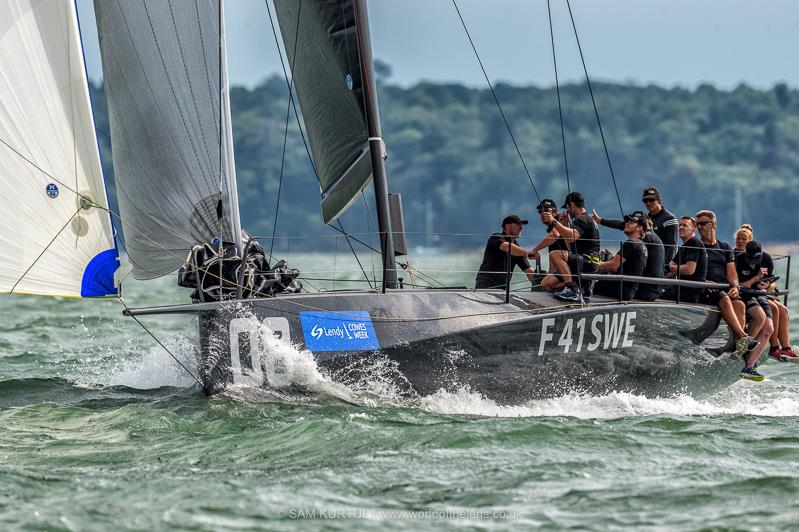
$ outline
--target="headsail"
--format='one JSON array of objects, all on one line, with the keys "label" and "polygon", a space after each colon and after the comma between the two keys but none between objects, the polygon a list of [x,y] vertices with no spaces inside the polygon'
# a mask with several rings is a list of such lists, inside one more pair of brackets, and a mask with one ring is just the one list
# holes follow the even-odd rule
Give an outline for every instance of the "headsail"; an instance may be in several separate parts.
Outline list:
[{"label": "headsail", "polygon": [[225,114],[229,112],[221,95],[226,84],[224,63],[226,59],[220,45],[221,24],[220,0],[146,0],[124,1],[94,0],[97,20],[105,87],[108,103],[116,184],[128,252],[136,278],[147,279],[167,274],[181,266],[191,246],[220,236],[230,242],[237,223],[236,191],[228,139],[231,134]]},{"label": "headsail", "polygon": [[362,77],[353,0],[274,0],[284,45],[291,69],[322,193],[321,209],[325,224],[340,215],[368,183],[372,173],[372,165],[368,142],[368,131],[366,123]]},{"label": "headsail", "polygon": [[95,134],[75,5],[71,0],[6,0],[0,3],[0,161],[0,248],[3,253],[0,263],[0,292],[12,292],[67,296],[102,296],[116,294],[113,278],[118,262]]}]

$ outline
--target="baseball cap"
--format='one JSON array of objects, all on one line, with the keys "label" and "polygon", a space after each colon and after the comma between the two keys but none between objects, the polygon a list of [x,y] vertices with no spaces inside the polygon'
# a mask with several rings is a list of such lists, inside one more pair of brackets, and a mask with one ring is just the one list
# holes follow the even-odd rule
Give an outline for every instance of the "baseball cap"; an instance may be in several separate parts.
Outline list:
[{"label": "baseball cap", "polygon": [[528,224],[528,220],[520,218],[517,214],[512,214],[507,216],[503,220],[502,224],[503,226],[507,224],[514,223],[525,225]]},{"label": "baseball cap", "polygon": [[539,203],[536,208],[539,213],[545,210],[557,209],[556,203],[552,199],[546,198]]},{"label": "baseball cap", "polygon": [[654,187],[648,187],[643,191],[642,200],[650,199],[661,200],[661,196],[659,191]]},{"label": "baseball cap", "polygon": [[645,217],[643,215],[640,211],[637,211],[632,213],[624,215],[624,222],[633,221],[644,227],[646,227]]},{"label": "baseball cap", "polygon": [[745,252],[747,261],[753,262],[757,262],[761,261],[762,257],[762,248],[761,244],[753,240],[746,244]]},{"label": "baseball cap", "polygon": [[584,198],[582,194],[578,192],[572,192],[566,195],[562,208],[566,208],[569,203],[576,203],[580,204],[580,203],[584,204]]}]

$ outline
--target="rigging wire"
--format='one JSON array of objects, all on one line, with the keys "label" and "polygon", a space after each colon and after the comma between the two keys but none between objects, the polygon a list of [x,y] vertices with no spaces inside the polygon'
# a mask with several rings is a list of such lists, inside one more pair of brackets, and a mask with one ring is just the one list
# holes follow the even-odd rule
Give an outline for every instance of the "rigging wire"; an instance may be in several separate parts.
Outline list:
[{"label": "rigging wire", "polygon": [[624,216],[624,210],[622,205],[615,175],[612,165],[598,110],[591,82],[587,69],[574,18],[570,3],[570,0],[566,0],[567,5],[571,21],[583,68],[587,84],[591,98],[595,115],[603,146],[607,162],[621,214]]},{"label": "rigging wire", "polygon": [[[374,288],[360,260],[351,243],[349,234],[344,230],[341,220],[337,219],[336,221],[340,227],[338,228],[330,224],[327,224],[328,226],[340,231],[344,235],[348,245],[360,268],[365,278],[369,284],[370,288]],[[359,240],[354,238],[357,242]]]},{"label": "rigging wire", "polygon": [[[281,196],[284,173],[285,158],[286,152],[288,133],[288,129],[291,112],[291,103],[289,100],[287,107],[286,119],[285,123],[283,144],[281,158],[279,180],[273,225],[270,247],[269,254],[269,261],[271,265],[273,257],[273,252],[275,240]],[[288,98],[291,98],[290,93]]]},{"label": "rigging wire", "polygon": [[512,130],[493,87],[487,74],[477,50],[459,9],[456,0],[452,0],[453,4],[468,39],[478,62],[493,98],[508,132],[511,138],[513,144],[536,197],[540,204],[541,198],[533,181],[531,173],[528,169]]},{"label": "rigging wire", "polygon": [[142,322],[138,319],[136,315],[131,313],[129,308],[122,297],[116,298],[120,301],[127,311],[127,315],[134,319],[142,328],[146,332],[173,358],[186,373],[192,377],[200,386],[204,388],[203,382],[180,361]]},{"label": "rigging wire", "polygon": [[564,123],[561,99],[558,70],[555,45],[551,11],[550,0],[547,0],[547,6],[552,52],[553,63],[558,107],[560,123],[560,128],[562,144],[565,173],[567,188],[567,193],[571,194],[570,178],[568,162]]}]

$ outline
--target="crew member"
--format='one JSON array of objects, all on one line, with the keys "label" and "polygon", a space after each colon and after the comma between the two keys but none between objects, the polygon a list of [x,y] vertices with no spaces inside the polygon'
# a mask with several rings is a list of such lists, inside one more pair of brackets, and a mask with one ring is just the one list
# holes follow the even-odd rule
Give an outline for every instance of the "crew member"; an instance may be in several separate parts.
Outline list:
[{"label": "crew member", "polygon": [[555,229],[570,247],[570,251],[554,251],[550,253],[550,260],[553,265],[554,269],[566,284],[562,290],[553,294],[560,300],[572,302],[587,302],[590,297],[590,283],[581,283],[578,273],[595,273],[600,262],[599,255],[600,246],[598,226],[586,211],[584,196],[578,192],[572,192],[567,195],[563,207],[567,210],[556,219],[551,213],[544,213],[542,219],[548,226],[549,230]]},{"label": "crew member", "polygon": [[745,366],[741,373],[742,378],[761,382],[765,377],[756,370],[755,366],[773,331],[772,309],[762,291],[767,287],[767,283],[761,280],[768,275],[768,267],[763,265],[763,255],[762,248],[757,241],[752,240],[746,246],[744,253],[740,253],[735,259],[735,264],[741,288],[741,297],[746,305],[747,314],[750,318],[750,332],[756,339],[758,343],[756,347],[749,351],[745,359]]},{"label": "crew member", "polygon": [[664,264],[667,265],[673,260],[677,249],[678,225],[678,221],[675,215],[663,207],[661,193],[654,187],[648,187],[643,191],[642,200],[648,212],[649,217],[652,221],[654,233],[659,237],[663,244],[664,248]]},{"label": "crew member", "polygon": [[534,279],[534,270],[527,259],[528,251],[517,244],[517,240],[523,230],[524,225],[528,224],[528,220],[523,219],[517,215],[513,214],[504,218],[502,222],[502,232],[495,233],[490,236],[485,247],[483,259],[476,277],[475,284],[476,289],[504,288],[509,280],[507,275],[508,267],[508,249],[510,245],[512,258],[511,273],[514,266],[518,267],[524,271],[531,283]]},{"label": "crew member", "polygon": [[[662,278],[664,275],[665,253],[664,246],[660,238],[653,230],[652,220],[646,215],[640,211],[636,211],[631,214],[645,219],[646,225],[644,235],[641,239],[646,247],[647,253],[647,260],[643,276],[651,278]],[[655,284],[643,283],[639,283],[635,298],[646,301],[654,301],[659,297],[662,291],[662,287]],[[625,224],[624,220],[612,220],[604,219],[594,210],[591,215],[596,223],[609,227],[618,228],[623,230]]]},{"label": "crew member", "polygon": [[[770,345],[769,356],[780,361],[797,361],[798,357],[796,351],[791,348],[789,329],[789,309],[775,296],[768,296],[772,310],[774,325],[774,331],[769,340]],[[735,253],[743,253],[748,242],[753,241],[753,227],[749,224],[742,224],[734,235],[736,244]],[[773,261],[769,254],[763,251],[763,263],[770,272],[768,275],[773,275]],[[767,291],[776,291],[776,283],[771,283]]]},{"label": "crew member", "polygon": [[[684,216],[679,219],[679,236],[683,243],[678,250],[675,259],[669,263],[666,277],[683,280],[703,282],[706,280],[707,264],[707,254],[701,241],[695,237],[695,220],[689,216]],[[663,294],[663,299],[678,300],[685,302],[696,303],[703,292],[703,288],[670,286]]]},{"label": "crew member", "polygon": [[[542,240],[529,251],[528,258],[538,261],[540,261],[540,251],[547,248],[550,255],[554,251],[563,250],[568,251],[568,246],[555,228],[552,228]],[[541,287],[545,290],[551,292],[559,291],[565,286],[565,282],[558,276],[550,259],[547,273],[552,275],[548,275],[542,280]],[[556,217],[558,209],[555,202],[551,199],[543,199],[536,208],[542,223],[546,226],[550,225],[544,222],[544,213],[549,213]]]},{"label": "crew member", "polygon": [[[618,273],[629,276],[642,276],[647,262],[647,250],[641,239],[645,233],[646,221],[642,213],[633,213],[624,216],[625,223],[624,232],[628,239],[621,243],[619,252],[610,260],[599,264],[598,268],[599,272]],[[638,282],[628,281],[599,280],[594,287],[594,293],[627,301],[632,299],[638,287]]]},{"label": "crew member", "polygon": [[697,213],[695,217],[701,239],[707,254],[707,270],[706,281],[718,283],[726,283],[730,285],[730,289],[706,289],[699,299],[701,303],[716,306],[720,309],[723,318],[732,332],[735,342],[735,350],[732,356],[741,357],[748,350],[756,346],[757,342],[744,331],[745,321],[745,304],[739,297],[738,276],[736,270],[733,248],[725,242],[719,241],[716,236],[717,216],[712,210],[702,210]]}]

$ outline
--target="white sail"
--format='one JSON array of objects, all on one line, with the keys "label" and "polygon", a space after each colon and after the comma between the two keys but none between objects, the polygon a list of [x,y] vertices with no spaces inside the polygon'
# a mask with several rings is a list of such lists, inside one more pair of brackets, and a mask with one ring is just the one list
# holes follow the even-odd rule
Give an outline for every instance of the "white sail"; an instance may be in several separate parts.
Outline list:
[{"label": "white sail", "polygon": [[94,127],[76,10],[73,0],[1,0],[0,5],[0,214],[0,292],[28,293],[67,296],[99,296],[116,294],[112,276],[118,264]]}]

